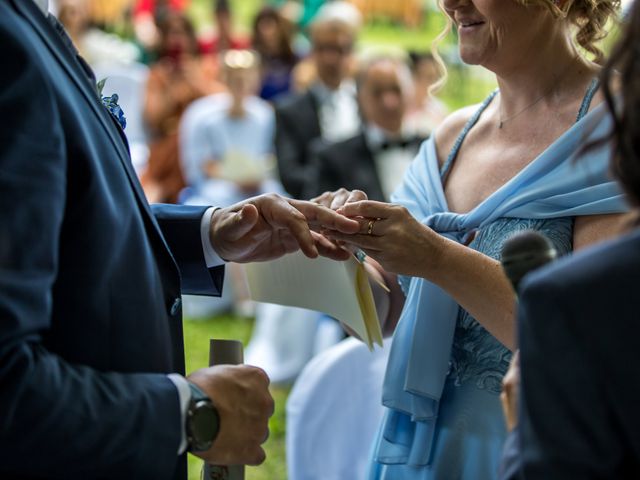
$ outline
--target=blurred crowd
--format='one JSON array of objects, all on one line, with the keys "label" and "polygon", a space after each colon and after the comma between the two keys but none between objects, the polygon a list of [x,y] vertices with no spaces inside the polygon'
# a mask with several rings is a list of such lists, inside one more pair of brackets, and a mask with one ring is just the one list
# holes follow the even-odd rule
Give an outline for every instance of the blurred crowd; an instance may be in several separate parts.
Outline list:
[{"label": "blurred crowd", "polygon": [[381,200],[388,197],[420,143],[443,118],[447,109],[429,91],[440,76],[440,68],[430,53],[420,52],[356,50],[367,2],[267,2],[256,14],[248,34],[236,32],[232,1],[211,0],[209,23],[215,27],[198,34],[186,0],[150,0],[106,2],[86,0],[57,0],[57,14],[82,55],[93,68],[99,80],[106,79],[102,95],[116,94],[127,118],[127,133],[134,165],[150,202],[203,203],[225,206],[257,194],[271,191],[306,199],[337,187],[358,188]]}]

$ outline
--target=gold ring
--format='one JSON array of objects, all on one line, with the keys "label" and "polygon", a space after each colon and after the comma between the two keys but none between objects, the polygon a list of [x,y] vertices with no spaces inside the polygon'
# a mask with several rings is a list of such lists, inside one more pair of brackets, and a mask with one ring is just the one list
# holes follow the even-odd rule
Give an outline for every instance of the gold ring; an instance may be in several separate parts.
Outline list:
[{"label": "gold ring", "polygon": [[373,228],[375,224],[379,219],[380,218],[376,218],[374,219],[370,219],[368,223],[367,234],[368,235],[372,235]]}]

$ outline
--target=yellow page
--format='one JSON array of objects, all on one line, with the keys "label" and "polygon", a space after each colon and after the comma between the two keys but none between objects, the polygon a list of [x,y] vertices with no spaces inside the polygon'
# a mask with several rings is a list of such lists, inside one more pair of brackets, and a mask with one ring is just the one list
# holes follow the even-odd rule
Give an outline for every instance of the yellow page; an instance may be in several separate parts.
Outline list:
[{"label": "yellow page", "polygon": [[382,346],[382,337],[370,287],[363,267],[353,258],[345,262],[340,262],[321,257],[312,260],[299,251],[275,260],[244,265],[251,298],[256,301],[300,307],[325,313],[339,320],[354,330],[372,350],[374,342]]}]

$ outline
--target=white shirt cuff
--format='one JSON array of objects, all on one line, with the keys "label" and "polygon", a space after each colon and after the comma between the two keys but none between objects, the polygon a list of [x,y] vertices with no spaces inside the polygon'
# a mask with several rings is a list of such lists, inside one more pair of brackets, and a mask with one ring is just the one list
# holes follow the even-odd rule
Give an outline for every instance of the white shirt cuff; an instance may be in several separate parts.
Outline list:
[{"label": "white shirt cuff", "polygon": [[181,411],[181,441],[177,453],[178,455],[182,455],[187,449],[186,420],[189,404],[191,400],[191,390],[187,380],[179,374],[168,374],[167,376],[174,384],[178,392]]},{"label": "white shirt cuff", "polygon": [[218,255],[211,244],[209,233],[210,229],[211,219],[214,212],[221,207],[211,207],[206,210],[201,220],[201,240],[206,264],[207,268],[211,268],[224,265],[225,261]]}]

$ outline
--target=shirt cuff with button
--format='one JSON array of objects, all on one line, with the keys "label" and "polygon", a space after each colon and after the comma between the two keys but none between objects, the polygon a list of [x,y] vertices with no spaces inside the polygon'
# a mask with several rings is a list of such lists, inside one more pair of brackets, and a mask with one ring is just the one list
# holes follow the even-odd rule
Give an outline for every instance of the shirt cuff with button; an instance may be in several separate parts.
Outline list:
[{"label": "shirt cuff with button", "polygon": [[[178,393],[181,412],[181,441],[177,453],[178,455],[182,455],[187,449],[186,420],[189,404],[191,400],[191,392],[188,382],[183,376],[176,374],[169,374],[168,377],[174,384]],[[201,240],[205,261],[208,268],[224,265],[225,261],[219,256],[211,244],[209,234],[211,221],[213,214],[219,207],[211,207],[205,211],[202,217],[200,226],[201,236]]]},{"label": "shirt cuff with button", "polygon": [[191,390],[187,381],[183,376],[176,374],[169,374],[168,377],[174,384],[178,392],[181,414],[181,441],[177,453],[178,455],[182,455],[186,451],[187,447],[186,424],[186,420],[189,404],[191,400]]},{"label": "shirt cuff with button", "polygon": [[211,244],[209,233],[211,221],[214,212],[221,207],[212,207],[206,210],[201,220],[201,240],[206,264],[208,268],[220,266],[225,264],[225,262],[217,253]]}]

